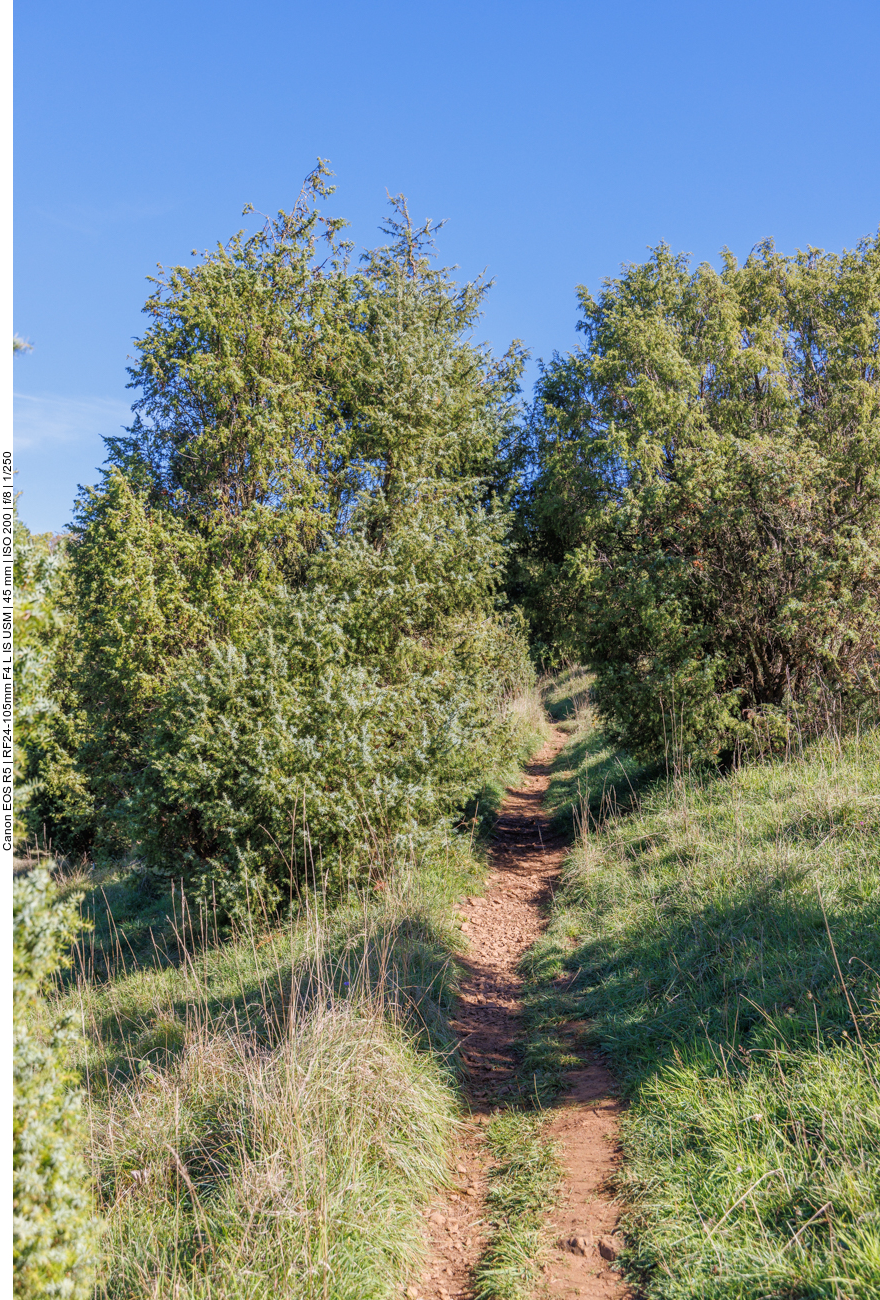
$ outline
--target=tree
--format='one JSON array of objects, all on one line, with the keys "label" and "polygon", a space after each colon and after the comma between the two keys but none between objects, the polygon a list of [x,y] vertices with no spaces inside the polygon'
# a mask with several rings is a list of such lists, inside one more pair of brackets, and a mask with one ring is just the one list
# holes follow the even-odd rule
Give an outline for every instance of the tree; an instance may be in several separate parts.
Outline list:
[{"label": "tree", "polygon": [[65,538],[49,534],[32,535],[19,516],[16,499],[14,506],[13,533],[14,725],[15,832],[17,836],[25,832],[25,810],[39,793],[33,782],[33,759],[51,732],[51,720],[56,707],[52,692],[52,679],[55,651],[63,630],[63,620],[58,599],[66,553]]},{"label": "tree", "polygon": [[[635,752],[655,756],[676,745],[701,756],[728,757],[738,742],[775,744],[794,710],[802,724],[825,718],[830,699],[856,701],[876,691],[880,558],[880,242],[874,237],[840,256],[811,249],[787,259],[765,242],[741,266],[726,252],[720,274],[705,264],[692,273],[685,258],[660,245],[648,261],[605,283],[598,299],[579,289],[586,346],[546,367],[537,389],[532,425],[540,467],[521,516],[522,554],[519,581],[529,603],[551,612],[558,646],[595,664],[597,700],[617,741]],[[535,623],[548,639],[547,613]]]},{"label": "tree", "polygon": [[[387,246],[367,253],[353,269],[339,222],[320,219],[314,202],[331,191],[321,164],[292,214],[281,213],[248,240],[238,234],[195,267],[162,273],[145,309],[151,321],[130,376],[141,392],[132,429],[111,443],[103,488],[80,499],[65,598],[70,631],[57,656],[58,717],[68,730],[44,773],[44,786],[58,790],[56,826],[114,856],[134,844],[157,870],[165,863],[232,880],[232,894],[247,874],[286,879],[277,823],[308,792],[312,833],[336,862],[352,852],[361,863],[365,823],[397,837],[426,817],[446,816],[478,774],[498,713],[492,708],[525,652],[512,624],[496,615],[503,568],[504,497],[516,468],[520,348],[497,360],[469,340],[487,286],[455,284],[447,270],[433,267],[431,223],[415,230],[401,198],[394,199]],[[242,762],[218,740],[232,715],[231,680],[250,703],[235,725]],[[319,261],[321,231],[329,250]]]}]

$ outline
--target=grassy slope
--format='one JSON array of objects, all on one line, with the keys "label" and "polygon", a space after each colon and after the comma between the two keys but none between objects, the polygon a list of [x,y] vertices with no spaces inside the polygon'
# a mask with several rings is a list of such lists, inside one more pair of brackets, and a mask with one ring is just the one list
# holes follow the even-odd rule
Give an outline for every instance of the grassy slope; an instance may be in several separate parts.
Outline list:
[{"label": "grassy slope", "polygon": [[615,813],[629,809],[645,781],[659,775],[658,770],[648,770],[607,744],[601,730],[594,725],[589,693],[593,675],[578,667],[572,667],[543,682],[542,697],[546,711],[557,727],[571,737],[570,742],[559,755],[547,794],[547,803],[558,826],[573,831],[582,831]]},{"label": "grassy slope", "polygon": [[[529,959],[529,1063],[545,1096],[552,1095],[572,1047],[558,1031],[563,1022],[583,1021],[583,1038],[607,1055],[632,1102],[624,1126],[626,1161],[619,1188],[629,1206],[627,1267],[651,1297],[875,1297],[880,1295],[880,1107],[878,1101],[880,1017],[880,734],[875,730],[841,745],[824,740],[790,763],[750,765],[728,777],[658,783],[629,814],[610,817],[584,837],[572,858],[545,937]],[[579,781],[595,787],[595,774],[582,766],[608,760],[584,706],[571,745],[561,759],[557,798],[571,803]]]},{"label": "grassy slope", "polygon": [[[396,1295],[418,1262],[422,1239],[420,1210],[445,1173],[457,1112],[456,1058],[445,1016],[456,986],[454,903],[480,886],[483,864],[467,833],[433,838],[413,858],[384,866],[377,889],[331,909],[315,894],[293,925],[222,940],[208,918],[192,917],[179,897],[149,897],[131,872],[107,872],[99,879],[74,872],[69,887],[86,886],[96,929],[82,946],[80,969],[88,977],[62,996],[81,1013],[86,1032],[83,1072],[87,1083],[94,1169],[106,1226],[100,1294],[110,1297],[323,1297],[345,1300]],[[524,702],[520,722],[524,753],[538,742],[536,709]],[[500,777],[489,784],[480,801],[489,804]]]}]

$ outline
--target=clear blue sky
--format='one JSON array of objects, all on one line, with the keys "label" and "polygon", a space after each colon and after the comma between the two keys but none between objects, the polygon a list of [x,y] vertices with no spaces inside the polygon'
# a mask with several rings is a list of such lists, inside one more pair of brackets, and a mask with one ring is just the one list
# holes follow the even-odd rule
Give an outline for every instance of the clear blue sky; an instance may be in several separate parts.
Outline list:
[{"label": "clear blue sky", "polygon": [[348,217],[358,244],[376,243],[387,189],[406,192],[413,217],[450,218],[439,247],[469,277],[486,267],[495,281],[482,332],[499,350],[520,336],[536,358],[573,345],[578,282],[592,287],[660,240],[712,261],[725,244],[741,258],[762,238],[773,235],[781,248],[851,246],[880,223],[880,1],[696,0],[453,0],[441,6],[386,0],[317,4],[288,0],[262,7],[218,0],[154,0],[147,4],[45,2],[17,7],[17,283],[14,328],[34,343],[34,353],[15,362],[18,484],[22,517],[35,530],[64,528],[78,483],[93,483],[103,456],[101,438],[127,420],[126,365],[153,267],[182,261],[238,228],[246,201],[267,212],[290,205],[318,154],[331,160],[339,187],[327,210]]}]

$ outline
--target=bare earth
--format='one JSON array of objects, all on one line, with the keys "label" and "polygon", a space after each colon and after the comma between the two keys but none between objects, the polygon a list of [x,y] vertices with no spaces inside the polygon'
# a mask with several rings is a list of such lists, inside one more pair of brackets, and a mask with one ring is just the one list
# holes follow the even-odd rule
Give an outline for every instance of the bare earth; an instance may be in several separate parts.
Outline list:
[{"label": "bare earth", "polygon": [[[461,1052],[470,1073],[467,1090],[472,1116],[464,1128],[455,1164],[457,1188],[427,1214],[431,1256],[419,1283],[408,1288],[407,1297],[429,1300],[473,1296],[472,1272],[486,1241],[484,1201],[489,1156],[482,1138],[482,1126],[495,1107],[503,1106],[516,1065],[515,1041],[519,1033],[521,979],[516,972],[519,960],[544,929],[546,912],[568,846],[552,831],[543,807],[553,760],[567,737],[556,732],[527,768],[522,786],[508,790],[494,833],[486,897],[469,899],[462,910],[462,929],[470,944],[461,996],[453,1026],[460,1036]],[[570,1071],[547,1136],[560,1144],[566,1179],[558,1208],[547,1224],[553,1246],[542,1289],[545,1296],[621,1300],[628,1292],[608,1257],[614,1255],[618,1208],[606,1187],[618,1159],[617,1125],[620,1106],[608,1070],[585,1055],[582,1068]]]}]

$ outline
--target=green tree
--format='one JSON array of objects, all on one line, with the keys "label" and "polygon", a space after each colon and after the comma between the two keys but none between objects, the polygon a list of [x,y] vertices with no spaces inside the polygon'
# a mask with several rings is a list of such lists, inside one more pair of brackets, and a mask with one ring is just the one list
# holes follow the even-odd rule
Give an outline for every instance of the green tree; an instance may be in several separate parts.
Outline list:
[{"label": "green tree", "polygon": [[[113,855],[134,843],[153,866],[225,874],[284,875],[278,819],[309,795],[311,831],[328,854],[363,859],[364,824],[398,837],[426,818],[448,813],[469,780],[476,781],[495,713],[463,702],[470,691],[497,702],[523,654],[521,637],[496,611],[504,562],[505,496],[517,468],[519,347],[499,360],[470,340],[487,286],[459,285],[433,264],[431,224],[415,230],[400,197],[385,228],[392,242],[352,264],[337,221],[321,222],[313,204],[329,192],[323,164],[309,181],[294,214],[280,214],[249,240],[239,234],[196,267],[164,273],[145,307],[151,321],[130,374],[141,392],[132,429],[110,443],[110,462],[102,489],[81,498],[65,598],[71,629],[57,657],[58,745],[43,776],[56,801],[55,825]],[[323,232],[329,253],[319,261],[318,236]],[[248,707],[233,704],[231,682]]]},{"label": "green tree", "polygon": [[66,556],[66,538],[49,534],[33,535],[19,517],[16,500],[13,527],[13,615],[14,645],[13,664],[15,741],[14,762],[16,836],[24,833],[29,808],[40,798],[34,758],[51,737],[56,706],[52,686],[56,649],[63,632],[64,623],[59,596]]},{"label": "green tree", "polygon": [[831,703],[876,692],[880,557],[880,243],[873,237],[840,256],[812,249],[786,258],[765,242],[741,266],[726,252],[720,274],[706,264],[691,273],[686,259],[661,245],[646,262],[605,283],[598,299],[579,289],[585,347],[548,365],[538,386],[532,424],[540,467],[521,514],[520,588],[535,615],[536,637],[596,665],[596,697],[617,740],[634,752],[656,756],[673,745],[703,756],[728,755],[738,741],[771,745],[784,735],[792,708],[802,722],[824,720]]}]

